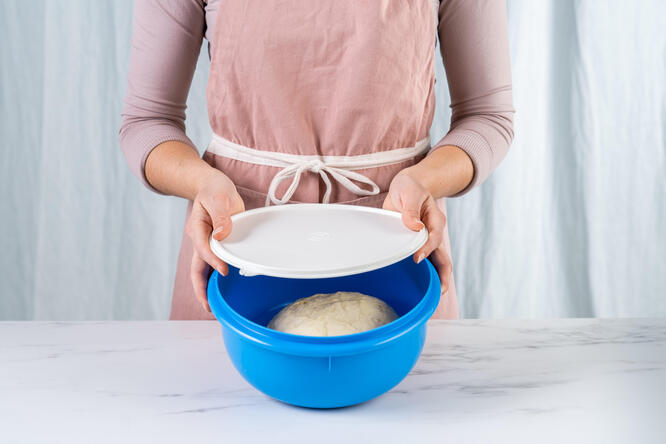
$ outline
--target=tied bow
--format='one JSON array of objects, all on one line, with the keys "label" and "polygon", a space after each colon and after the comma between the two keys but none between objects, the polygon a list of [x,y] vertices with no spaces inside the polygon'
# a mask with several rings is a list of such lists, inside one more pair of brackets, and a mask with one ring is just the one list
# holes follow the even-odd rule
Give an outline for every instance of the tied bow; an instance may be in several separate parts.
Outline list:
[{"label": "tied bow", "polygon": [[[345,169],[331,166],[318,159],[314,159],[288,165],[275,175],[270,184],[266,200],[266,206],[269,206],[271,202],[277,205],[285,204],[290,200],[298,187],[302,173],[308,171],[319,174],[326,185],[326,190],[321,203],[329,203],[330,196],[332,189],[331,177],[348,190],[358,195],[368,196],[378,194],[380,190],[377,184],[367,177],[359,173]],[[276,193],[278,186],[285,180],[292,178],[291,183],[285,193],[281,198],[277,198]],[[370,186],[370,190],[362,188],[353,182],[354,181]]]}]

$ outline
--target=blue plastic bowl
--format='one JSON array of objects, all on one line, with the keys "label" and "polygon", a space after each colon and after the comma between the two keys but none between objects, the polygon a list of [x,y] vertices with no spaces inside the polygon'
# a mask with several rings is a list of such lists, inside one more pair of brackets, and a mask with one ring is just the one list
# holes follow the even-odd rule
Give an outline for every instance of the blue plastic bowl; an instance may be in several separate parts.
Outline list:
[{"label": "blue plastic bowl", "polygon": [[[333,408],[357,404],[381,395],[395,386],[406,376],[417,361],[425,341],[426,323],[437,307],[440,296],[440,283],[434,268],[427,259],[416,265],[410,257],[388,267],[356,275],[322,279],[290,279],[261,276],[247,277],[239,275],[238,269],[231,267],[227,278],[213,272],[208,284],[208,298],[211,309],[222,325],[222,332],[228,354],[240,374],[253,386],[267,395],[289,404],[314,408]],[[289,334],[266,328],[267,323],[284,307],[297,299],[317,293],[329,293],[338,291],[356,291],[382,299],[394,309],[399,317],[395,321],[375,329],[355,334],[331,337],[313,337]]]}]

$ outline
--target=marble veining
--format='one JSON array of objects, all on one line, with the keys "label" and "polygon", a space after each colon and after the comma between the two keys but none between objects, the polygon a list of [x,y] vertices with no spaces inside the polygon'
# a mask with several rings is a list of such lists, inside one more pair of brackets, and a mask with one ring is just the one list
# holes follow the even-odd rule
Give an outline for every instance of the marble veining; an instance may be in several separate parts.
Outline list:
[{"label": "marble veining", "polygon": [[234,369],[225,352],[217,322],[0,322],[0,443],[47,442],[285,442],[350,443],[413,442],[666,443],[666,319],[565,319],[561,320],[488,320],[430,321],[427,341],[420,360],[407,378],[387,394],[355,407],[330,410],[312,410],[290,406],[269,398],[249,386]]}]

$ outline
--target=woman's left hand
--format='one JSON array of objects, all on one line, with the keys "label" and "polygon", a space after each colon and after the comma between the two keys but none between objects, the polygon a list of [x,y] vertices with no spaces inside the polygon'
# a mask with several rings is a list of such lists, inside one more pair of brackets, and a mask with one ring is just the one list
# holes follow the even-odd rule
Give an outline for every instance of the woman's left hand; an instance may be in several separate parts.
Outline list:
[{"label": "woman's left hand", "polygon": [[401,212],[404,224],[411,230],[418,231],[422,229],[425,224],[429,234],[427,241],[414,255],[414,260],[418,263],[428,256],[439,274],[443,295],[448,289],[451,281],[452,267],[450,258],[443,246],[444,229],[446,225],[446,217],[439,208],[430,192],[421,185],[406,169],[398,173],[392,181],[386,198],[383,204],[384,209]]}]

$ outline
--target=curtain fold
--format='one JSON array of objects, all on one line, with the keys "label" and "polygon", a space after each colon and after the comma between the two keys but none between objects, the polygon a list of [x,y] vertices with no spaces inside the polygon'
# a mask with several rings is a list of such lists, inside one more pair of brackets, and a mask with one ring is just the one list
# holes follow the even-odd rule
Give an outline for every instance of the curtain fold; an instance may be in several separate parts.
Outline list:
[{"label": "curtain fold", "polygon": [[[447,201],[454,267],[462,318],[515,318],[601,316],[666,316],[666,64],[665,1],[513,1],[508,3],[516,116],[514,144],[505,160],[484,185],[465,196]],[[118,146],[117,137],[130,46],[132,5],[130,1],[70,1],[0,2],[0,230],[0,319],[167,319],[185,206],[182,200],[151,194],[130,174]],[[204,46],[188,99],[187,132],[202,152],[210,136],[205,101],[208,61]],[[437,65],[437,105],[431,138],[436,141],[447,132],[450,110],[442,62]]]}]

